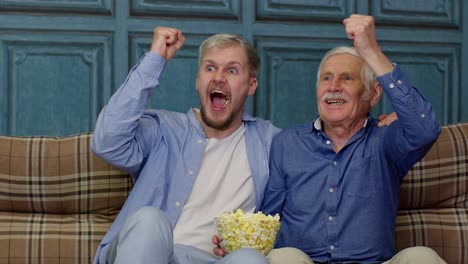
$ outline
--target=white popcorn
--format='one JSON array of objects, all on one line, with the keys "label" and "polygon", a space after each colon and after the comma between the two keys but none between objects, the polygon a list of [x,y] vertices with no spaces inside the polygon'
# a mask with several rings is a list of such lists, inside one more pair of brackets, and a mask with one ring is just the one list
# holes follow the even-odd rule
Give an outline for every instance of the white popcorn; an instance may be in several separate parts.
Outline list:
[{"label": "white popcorn", "polygon": [[219,237],[222,239],[221,246],[228,252],[232,252],[243,247],[247,247],[255,249],[261,252],[265,255],[272,249],[275,243],[277,233],[280,227],[280,218],[278,214],[274,216],[266,215],[261,212],[255,213],[245,213],[240,209],[238,209],[234,212],[224,213],[214,219],[217,228]]}]

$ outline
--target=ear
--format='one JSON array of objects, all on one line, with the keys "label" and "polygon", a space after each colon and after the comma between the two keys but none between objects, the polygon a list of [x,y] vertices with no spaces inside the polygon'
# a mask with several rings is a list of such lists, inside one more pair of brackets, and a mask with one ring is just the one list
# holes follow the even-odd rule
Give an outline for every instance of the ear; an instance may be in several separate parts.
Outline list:
[{"label": "ear", "polygon": [[199,89],[198,87],[200,86],[198,86],[199,80],[199,74],[197,73],[196,79],[196,83],[195,88],[196,86],[196,91],[200,90]]},{"label": "ear", "polygon": [[258,86],[258,81],[256,77],[251,77],[249,83],[249,90],[247,95],[250,96],[254,94]]},{"label": "ear", "polygon": [[371,108],[373,108],[378,102],[379,101],[382,94],[382,89],[381,85],[377,82],[376,83],[372,85],[371,90],[372,88],[372,96],[370,100]]}]

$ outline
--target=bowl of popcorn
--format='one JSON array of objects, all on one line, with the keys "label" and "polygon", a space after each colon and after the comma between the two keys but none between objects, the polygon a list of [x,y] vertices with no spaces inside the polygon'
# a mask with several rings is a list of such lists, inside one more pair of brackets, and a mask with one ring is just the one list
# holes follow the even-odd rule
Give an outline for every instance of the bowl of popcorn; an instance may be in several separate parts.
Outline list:
[{"label": "bowl of popcorn", "polygon": [[238,209],[234,212],[227,212],[220,215],[214,219],[215,224],[218,232],[218,236],[222,239],[221,245],[227,253],[232,252],[243,247],[247,247],[255,249],[261,252],[265,255],[272,249],[275,243],[277,233],[280,227],[280,218],[278,214],[274,216],[266,215],[261,212],[253,213],[245,213],[240,209]]}]

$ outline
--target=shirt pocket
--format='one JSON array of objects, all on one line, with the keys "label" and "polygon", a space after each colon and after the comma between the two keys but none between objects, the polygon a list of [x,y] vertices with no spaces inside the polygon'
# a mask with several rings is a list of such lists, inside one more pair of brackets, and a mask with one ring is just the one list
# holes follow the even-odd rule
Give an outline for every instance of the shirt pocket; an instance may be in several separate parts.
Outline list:
[{"label": "shirt pocket", "polygon": [[378,192],[377,179],[376,181],[378,170],[377,171],[376,159],[371,156],[360,159],[351,160],[349,165],[346,169],[344,176],[344,184],[343,188],[347,197],[353,198],[368,199],[373,197]]}]

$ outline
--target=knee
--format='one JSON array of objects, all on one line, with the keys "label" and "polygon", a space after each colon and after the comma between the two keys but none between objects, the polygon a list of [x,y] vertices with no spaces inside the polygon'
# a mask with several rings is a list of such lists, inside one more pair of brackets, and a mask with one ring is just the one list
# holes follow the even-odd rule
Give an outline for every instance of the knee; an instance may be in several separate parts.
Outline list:
[{"label": "knee", "polygon": [[163,233],[172,232],[172,224],[168,217],[159,209],[154,207],[146,206],[136,211],[129,219],[129,225],[131,230],[138,232],[139,229],[142,236],[146,235],[150,236],[156,233]]},{"label": "knee", "polygon": [[282,248],[274,249],[267,255],[270,264],[280,264],[284,263],[293,264],[313,264],[313,262],[307,254],[306,254],[302,251],[296,248],[290,247],[286,247]]},{"label": "knee", "polygon": [[413,247],[407,248],[399,252],[397,255],[400,259],[405,260],[403,263],[417,263],[438,264],[442,264],[446,263],[434,250],[428,247],[418,246],[417,247]]},{"label": "knee", "polygon": [[242,248],[233,252],[228,255],[230,258],[230,262],[228,263],[240,263],[251,264],[249,263],[256,264],[269,264],[268,259],[260,252],[256,250],[249,248]]}]

